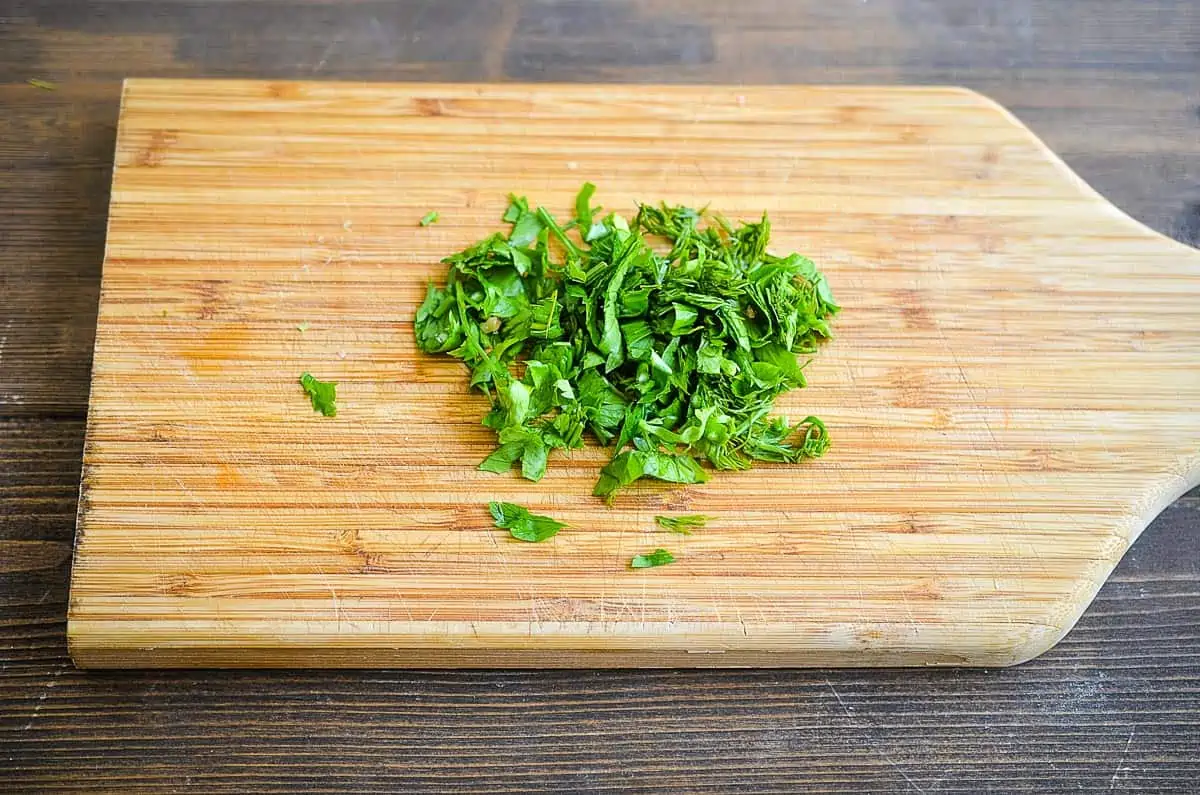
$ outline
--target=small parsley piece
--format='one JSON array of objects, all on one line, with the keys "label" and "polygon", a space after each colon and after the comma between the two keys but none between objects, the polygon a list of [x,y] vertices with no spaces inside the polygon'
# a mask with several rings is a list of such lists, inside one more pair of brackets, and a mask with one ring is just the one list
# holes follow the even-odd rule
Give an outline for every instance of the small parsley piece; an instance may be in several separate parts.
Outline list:
[{"label": "small parsley piece", "polygon": [[427,227],[439,220],[440,214],[436,211],[430,211],[419,220],[419,225],[423,227]]},{"label": "small parsley piece", "polygon": [[691,456],[641,450],[631,450],[619,454],[602,469],[600,477],[593,490],[593,496],[609,497],[616,491],[643,477],[649,477],[673,483],[686,484],[708,482],[709,473],[701,468],[697,460]]},{"label": "small parsley piece", "polygon": [[705,527],[710,517],[703,515],[687,515],[675,517],[655,516],[655,522],[660,526],[672,532],[691,536],[693,528],[697,529]]},{"label": "small parsley piece", "polygon": [[31,78],[26,81],[30,86],[44,90],[50,91],[54,91],[58,89],[57,83],[37,78]]},{"label": "small parsley piece", "polygon": [[593,183],[588,182],[583,185],[576,198],[575,209],[575,220],[581,229],[590,230],[593,224],[593,219],[594,211],[591,207],[590,202],[591,198],[595,191],[596,187]]},{"label": "small parsley piece", "polygon": [[540,542],[548,539],[557,534],[559,530],[567,525],[549,517],[532,514],[524,507],[511,503],[494,501],[489,503],[489,510],[497,528],[508,529],[513,537],[526,542]]},{"label": "small parsley piece", "polygon": [[669,564],[675,561],[674,557],[669,551],[659,548],[650,553],[635,555],[630,562],[630,566],[635,569],[648,568],[661,566]]},{"label": "small parsley piece", "polygon": [[826,453],[829,433],[816,416],[794,424],[771,414],[778,396],[806,385],[805,365],[831,335],[830,320],[839,310],[826,279],[813,262],[799,254],[776,255],[768,251],[771,227],[768,218],[736,225],[716,214],[683,206],[642,204],[632,220],[592,205],[595,186],[586,182],[576,196],[573,217],[566,222],[512,194],[502,219],[512,226],[508,234],[496,233],[442,260],[449,268],[443,284],[430,283],[414,322],[417,345],[425,353],[444,353],[461,360],[470,371],[469,384],[488,397],[492,406],[482,423],[496,433],[497,447],[479,467],[498,474],[518,468],[525,479],[541,480],[555,451],[579,449],[587,432],[612,452],[602,471],[592,493],[611,501],[619,491],[645,478],[683,485],[708,482],[712,470],[744,470],[759,461],[793,464]]},{"label": "small parsley piece", "polygon": [[313,409],[328,417],[335,417],[337,413],[336,401],[336,382],[322,382],[306,372],[299,379],[300,384],[311,400]]},{"label": "small parsley piece", "polygon": [[306,332],[310,327],[310,323],[307,321],[303,321],[296,325],[297,330],[302,333]]}]

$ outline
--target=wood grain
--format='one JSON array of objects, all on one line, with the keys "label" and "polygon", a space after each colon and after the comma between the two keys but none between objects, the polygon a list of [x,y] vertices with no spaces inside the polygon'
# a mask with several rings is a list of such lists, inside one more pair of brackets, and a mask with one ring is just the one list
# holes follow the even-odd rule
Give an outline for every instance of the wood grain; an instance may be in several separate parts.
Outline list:
[{"label": "wood grain", "polygon": [[[85,666],[631,666],[1014,664],[1044,652],[1071,627],[1128,545],[1154,516],[1200,476],[1198,254],[1139,225],[1092,192],[1005,110],[971,91],[948,88],[764,88],[424,85],[132,80],[124,88],[104,269],[68,633],[75,663]],[[819,413],[835,431],[836,450],[823,462],[724,475],[701,487],[642,487],[607,511],[588,495],[603,454],[592,448],[556,464],[538,487],[473,469],[493,444],[458,364],[416,352],[410,322],[438,259],[494,229],[510,189],[563,211],[583,178],[597,178],[605,206],[630,209],[639,198],[719,205],[734,218],[772,213],[777,250],[804,250],[824,267],[847,305],[835,339],[810,366],[811,387],[782,401],[785,414]],[[486,499],[508,499],[561,518],[573,528],[545,545],[523,545],[490,528]],[[669,538],[680,562],[653,572],[627,571],[630,555],[668,543],[650,521],[656,512],[685,509],[716,516],[711,528],[689,539]],[[329,421],[310,412],[295,380],[304,370],[340,382],[340,417]],[[428,208],[443,214],[434,228],[415,224]]]},{"label": "wood grain", "polygon": [[[303,791],[736,792],[837,792],[1192,792],[1199,771],[1194,739],[1200,732],[1200,600],[1200,504],[1194,491],[1165,510],[1132,546],[1077,625],[1058,646],[1033,662],[1010,669],[937,669],[626,671],[193,671],[81,672],[71,668],[64,641],[68,564],[0,574],[0,760],[7,789],[23,792]],[[738,2],[506,0],[502,16],[492,2],[227,2],[23,0],[0,26],[0,318],[6,335],[0,379],[0,558],[11,540],[72,541],[120,79],[127,75],[405,80],[509,80],[800,83],[953,83],[978,88],[1010,108],[1092,185],[1128,213],[1183,242],[1200,243],[1200,125],[1195,87],[1197,6],[1189,0],[873,0],[869,4],[765,0]],[[31,75],[56,80],[58,91],[38,91],[24,83]],[[696,62],[704,35],[713,37],[712,60]],[[520,737],[521,753],[496,754]]]}]

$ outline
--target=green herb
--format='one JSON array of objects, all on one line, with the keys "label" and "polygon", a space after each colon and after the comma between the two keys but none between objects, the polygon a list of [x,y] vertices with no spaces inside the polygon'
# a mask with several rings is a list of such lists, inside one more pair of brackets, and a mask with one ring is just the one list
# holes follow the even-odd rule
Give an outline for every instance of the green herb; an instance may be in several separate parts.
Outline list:
[{"label": "green herb", "polygon": [[[573,217],[567,223],[513,195],[503,217],[512,227],[508,235],[497,233],[444,260],[449,267],[444,285],[430,284],[414,323],[420,350],[459,357],[470,370],[470,384],[488,396],[492,406],[482,422],[497,433],[498,447],[480,466],[498,474],[519,466],[523,477],[536,481],[544,475],[551,451],[581,448],[585,431],[613,450],[593,493],[610,499],[621,489],[644,478],[682,484],[706,482],[712,469],[740,471],[759,461],[791,463],[824,454],[829,443],[825,426],[813,416],[793,425],[771,413],[777,396],[807,383],[798,355],[812,355],[831,334],[828,321],[839,310],[824,276],[805,256],[769,254],[769,219],[736,226],[721,217],[685,207],[640,205],[632,223],[614,212],[603,216],[591,203],[594,187],[588,182],[577,195]],[[664,239],[670,248],[663,254],[649,243]]]},{"label": "green herb", "polygon": [[700,465],[696,459],[688,455],[675,455],[658,451],[630,450],[619,454],[602,469],[600,477],[592,492],[596,496],[608,497],[618,490],[643,477],[649,477],[669,482],[683,484],[708,482],[709,474]]},{"label": "green herb", "polygon": [[310,327],[310,323],[307,321],[303,321],[296,325],[297,330],[302,333],[306,332]]},{"label": "green herb", "polygon": [[426,227],[438,221],[440,214],[436,211],[430,211],[419,220],[419,226]]},{"label": "green herb", "polygon": [[494,501],[489,503],[489,510],[498,528],[508,529],[513,537],[526,542],[540,542],[552,537],[566,525],[548,517],[532,514],[524,507],[511,503]]},{"label": "green herb", "polygon": [[58,85],[54,82],[36,78],[31,78],[26,81],[31,86],[44,90],[50,91],[54,91],[58,89]]},{"label": "green herb", "polygon": [[336,382],[322,382],[306,372],[299,379],[301,386],[311,399],[313,409],[328,417],[333,417],[337,415],[336,403]]},{"label": "green herb", "polygon": [[674,557],[669,551],[659,548],[648,554],[639,554],[634,556],[631,561],[630,566],[635,569],[661,566],[669,564],[675,561]]},{"label": "green herb", "polygon": [[595,191],[596,186],[588,181],[582,187],[577,196],[575,205],[576,215],[576,219],[582,229],[590,230],[593,222],[593,210],[590,205],[590,200]]},{"label": "green herb", "polygon": [[691,535],[693,528],[699,529],[705,526],[710,517],[703,515],[687,515],[675,517],[656,516],[655,521],[659,526],[676,533],[687,535]]}]

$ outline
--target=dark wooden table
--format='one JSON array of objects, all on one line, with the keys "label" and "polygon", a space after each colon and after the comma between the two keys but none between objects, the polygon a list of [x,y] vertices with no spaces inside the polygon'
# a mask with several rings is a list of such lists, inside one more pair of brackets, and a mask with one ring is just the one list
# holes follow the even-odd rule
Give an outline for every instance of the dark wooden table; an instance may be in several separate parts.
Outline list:
[{"label": "dark wooden table", "polygon": [[[1068,639],[1037,661],[1008,670],[926,670],[479,672],[79,672],[65,656],[64,618],[118,95],[123,76],[230,76],[331,79],[963,84],[984,91],[1011,108],[1102,193],[1143,222],[1192,245],[1200,244],[1200,4],[1193,0],[755,0],[693,2],[429,0],[425,2],[0,0],[0,606],[0,790],[397,791],[597,791],[864,792],[1200,791],[1200,491],[1182,498],[1146,530]],[[57,91],[31,87],[29,77],[55,81]]]}]

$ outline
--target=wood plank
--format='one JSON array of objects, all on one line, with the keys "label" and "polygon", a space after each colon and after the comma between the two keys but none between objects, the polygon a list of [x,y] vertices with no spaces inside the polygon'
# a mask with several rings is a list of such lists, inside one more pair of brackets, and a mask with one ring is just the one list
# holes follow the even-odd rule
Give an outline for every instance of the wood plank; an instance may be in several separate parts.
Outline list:
[{"label": "wood plank", "polygon": [[[78,672],[70,667],[64,639],[68,565],[0,576],[0,740],[7,784],[12,789],[157,791],[191,785],[212,792],[327,790],[385,792],[622,790],[793,793],[799,780],[814,794],[914,789],[931,792],[1190,791],[1196,778],[1198,603],[1200,505],[1194,495],[1176,502],[1139,538],[1067,639],[1033,663],[1007,670],[413,671]],[[1195,70],[1196,5],[1188,0],[1101,0],[1013,3],[1002,0],[873,0],[868,5],[744,0],[738,4],[661,0],[586,4],[551,1],[402,3],[287,0],[200,5],[190,0],[27,0],[6,19],[1,56],[0,198],[12,212],[0,211],[0,317],[14,320],[0,370],[1,394],[24,394],[24,403],[0,405],[0,437],[2,500],[0,535],[69,543],[73,529],[108,179],[80,181],[83,172],[111,168],[112,132],[87,123],[95,110],[115,122],[120,80],[128,74],[368,79],[619,81],[950,83],[969,85],[1001,100],[1115,204],[1164,233],[1200,245]],[[55,80],[58,91],[38,91],[24,82],[31,75]],[[64,195],[89,195],[95,209],[82,214]],[[514,755],[512,737],[535,738]]]}]

